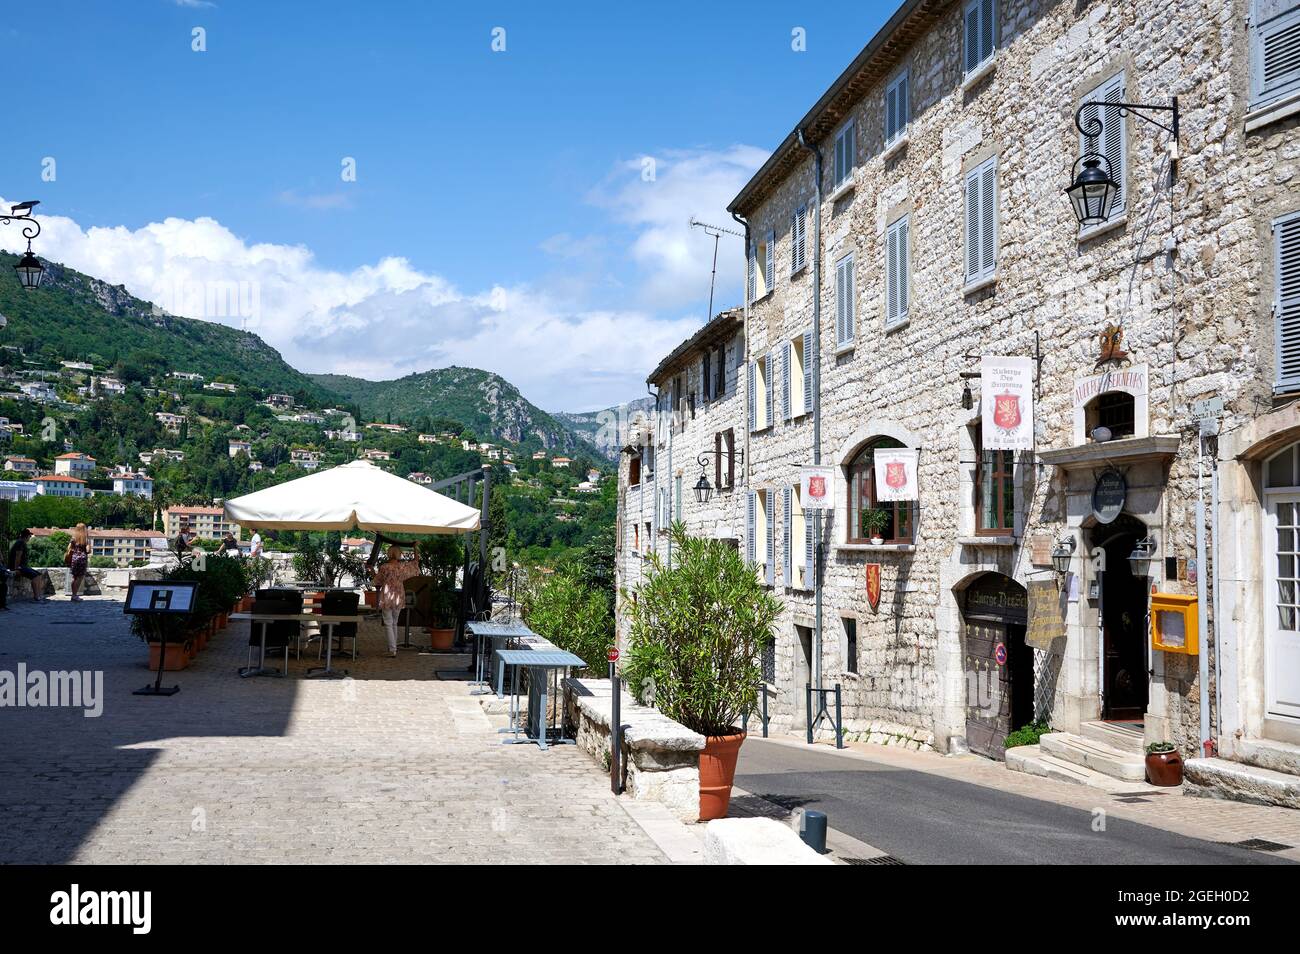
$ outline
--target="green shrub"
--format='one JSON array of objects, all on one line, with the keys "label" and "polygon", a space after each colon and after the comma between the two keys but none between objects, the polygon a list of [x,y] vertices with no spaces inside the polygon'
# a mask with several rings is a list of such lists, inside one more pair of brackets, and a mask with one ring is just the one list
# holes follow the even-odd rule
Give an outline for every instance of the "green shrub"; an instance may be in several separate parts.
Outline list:
[{"label": "green shrub", "polygon": [[561,648],[581,657],[594,675],[604,675],[607,649],[614,643],[614,624],[607,597],[602,591],[584,585],[577,569],[568,568],[549,574],[533,573],[520,594],[521,615],[532,630]]},{"label": "green shrub", "polygon": [[671,530],[674,559],[666,565],[656,553],[651,556],[647,575],[637,589],[637,601],[629,601],[631,620],[630,649],[625,670],[630,689],[640,699],[685,726],[706,736],[730,735],[743,713],[753,709],[762,675],[760,657],[763,646],[774,638],[773,626],[783,604],[771,594],[736,549],[723,541],[689,536],[679,522]]},{"label": "green shrub", "polygon": [[1173,743],[1166,741],[1157,741],[1149,744],[1145,747],[1145,751],[1149,754],[1156,754],[1167,753],[1175,751],[1176,747]]},{"label": "green shrub", "polygon": [[1038,744],[1042,735],[1052,731],[1048,722],[1044,720],[1039,720],[1022,727],[1014,731],[1004,739],[1004,748],[1011,748],[1019,746]]}]

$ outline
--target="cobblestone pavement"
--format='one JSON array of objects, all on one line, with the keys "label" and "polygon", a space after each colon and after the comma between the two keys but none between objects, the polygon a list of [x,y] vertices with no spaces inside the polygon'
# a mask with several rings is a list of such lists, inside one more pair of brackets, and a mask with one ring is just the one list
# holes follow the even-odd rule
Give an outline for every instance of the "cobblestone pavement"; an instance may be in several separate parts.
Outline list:
[{"label": "cobblestone pavement", "polygon": [[19,603],[0,615],[0,670],[103,670],[103,713],[96,719],[69,708],[3,708],[0,716],[0,862],[187,863],[264,862],[399,863],[412,862],[663,863],[666,856],[609,793],[601,770],[573,747],[502,746],[494,719],[484,713],[462,682],[434,680],[430,657],[410,651],[388,660],[377,624],[363,627],[359,660],[335,660],[356,676],[347,680],[304,680],[301,673],[316,662],[314,646],[289,664],[289,678],[238,678],[247,650],[247,623],[231,623],[185,671],[164,674],[164,684],[179,684],[182,692],[170,698],[133,697],[131,691],[150,681],[144,644],[130,634],[118,600],[90,599],[81,602]]},{"label": "cobblestone pavement", "polygon": [[[1208,841],[1234,843],[1256,838],[1290,846],[1288,850],[1276,852],[1275,856],[1300,861],[1300,811],[1224,800],[1184,796],[1179,789],[1163,789],[1152,786],[1132,795],[1115,795],[1087,786],[1062,782],[1007,770],[1003,763],[975,756],[945,757],[937,754],[862,743],[850,743],[838,754],[832,744],[817,744],[816,751],[844,758],[844,771],[856,770],[863,759],[897,768],[918,771],[1091,812],[1101,807],[1109,816]],[[793,736],[777,736],[771,741],[801,749],[806,745]]]}]

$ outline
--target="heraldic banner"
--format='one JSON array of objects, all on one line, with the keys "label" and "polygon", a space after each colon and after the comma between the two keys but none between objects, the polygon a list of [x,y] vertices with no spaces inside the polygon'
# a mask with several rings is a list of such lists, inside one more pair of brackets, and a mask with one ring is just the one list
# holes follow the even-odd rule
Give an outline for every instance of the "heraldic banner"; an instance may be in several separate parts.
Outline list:
[{"label": "heraldic banner", "polygon": [[825,466],[803,466],[800,471],[800,501],[804,510],[832,510],[834,506],[833,481],[834,468]]},{"label": "heraldic banner", "polygon": [[917,470],[918,453],[916,449],[904,448],[878,448],[874,450],[875,496],[877,502],[913,501],[918,499]]},{"label": "heraldic banner", "polygon": [[981,442],[984,450],[1032,450],[1034,446],[1033,391],[1034,361],[1028,357],[1002,357],[985,355],[981,361]]}]

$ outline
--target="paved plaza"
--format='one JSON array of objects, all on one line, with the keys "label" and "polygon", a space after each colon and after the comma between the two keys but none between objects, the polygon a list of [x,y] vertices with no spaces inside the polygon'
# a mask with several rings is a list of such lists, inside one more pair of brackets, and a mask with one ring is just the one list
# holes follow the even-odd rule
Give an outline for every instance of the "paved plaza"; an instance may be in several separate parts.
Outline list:
[{"label": "paved plaza", "polygon": [[170,698],[137,697],[130,692],[149,681],[144,644],[130,634],[118,600],[90,599],[81,602],[19,603],[0,615],[0,670],[103,670],[103,713],[96,719],[70,708],[7,708],[0,711],[0,862],[185,863],[269,862],[392,863],[417,862],[664,863],[667,857],[611,794],[599,767],[571,746],[543,752],[531,745],[501,746],[497,729],[505,720],[486,716],[463,682],[436,680],[429,656],[407,651],[386,659],[379,627],[364,627],[357,661],[335,659],[356,678],[330,681],[300,678],[307,667],[317,665],[315,647],[290,663],[290,678],[238,678],[247,650],[247,623],[231,623],[185,671],[165,674],[164,684],[179,683],[182,692]]}]

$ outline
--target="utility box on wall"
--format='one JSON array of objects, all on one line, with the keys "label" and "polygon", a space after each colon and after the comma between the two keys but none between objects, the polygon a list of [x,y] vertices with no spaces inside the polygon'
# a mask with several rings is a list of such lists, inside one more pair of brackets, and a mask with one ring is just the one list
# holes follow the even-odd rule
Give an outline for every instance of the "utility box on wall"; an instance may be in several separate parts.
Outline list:
[{"label": "utility box on wall", "polygon": [[1151,595],[1150,607],[1152,648],[1167,652],[1194,655],[1198,653],[1198,638],[1199,626],[1197,598],[1193,596],[1157,592]]}]

